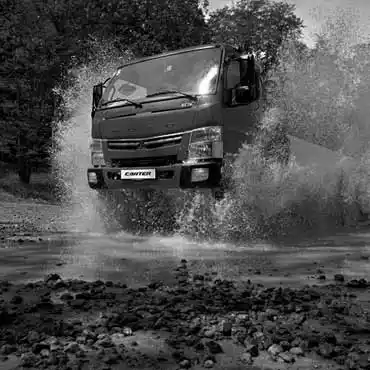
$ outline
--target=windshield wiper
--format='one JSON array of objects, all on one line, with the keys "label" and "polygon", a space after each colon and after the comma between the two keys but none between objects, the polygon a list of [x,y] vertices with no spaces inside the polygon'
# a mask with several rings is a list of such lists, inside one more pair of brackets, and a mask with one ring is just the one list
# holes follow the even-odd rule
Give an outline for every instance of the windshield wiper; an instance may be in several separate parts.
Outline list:
[{"label": "windshield wiper", "polygon": [[142,108],[143,107],[142,104],[126,98],[118,98],[120,99],[116,99],[108,101],[102,103],[101,106],[105,106],[111,104],[111,103],[120,102],[127,102],[133,105],[138,108]]},{"label": "windshield wiper", "polygon": [[160,91],[147,95],[146,98],[162,95],[170,94],[174,94],[176,93],[184,96],[194,101],[198,101],[198,97],[194,95],[189,94],[176,90],[160,90]]}]

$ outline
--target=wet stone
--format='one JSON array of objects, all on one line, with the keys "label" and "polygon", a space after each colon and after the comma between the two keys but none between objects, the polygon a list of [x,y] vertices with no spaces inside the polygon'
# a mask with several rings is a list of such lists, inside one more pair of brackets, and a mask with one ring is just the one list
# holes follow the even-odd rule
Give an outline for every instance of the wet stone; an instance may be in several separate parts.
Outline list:
[{"label": "wet stone", "polygon": [[114,346],[114,344],[111,339],[107,336],[105,336],[100,339],[99,339],[95,342],[95,346],[99,346],[105,348],[109,348]]},{"label": "wet stone", "polygon": [[214,338],[217,332],[216,328],[214,327],[212,328],[206,329],[204,332],[203,336],[207,338]]},{"label": "wet stone", "polygon": [[281,346],[277,344],[275,344],[271,345],[268,349],[268,353],[273,357],[275,357],[279,354],[283,352],[283,350]]},{"label": "wet stone", "polygon": [[344,282],[345,280],[344,276],[341,274],[335,274],[334,276],[334,280],[338,282]]},{"label": "wet stone", "polygon": [[36,355],[30,352],[29,352],[22,354],[20,361],[21,360],[20,364],[24,367],[27,368],[35,367],[38,361],[38,359]]},{"label": "wet stone", "polygon": [[76,342],[72,342],[68,344],[64,347],[65,352],[74,353],[78,352],[78,350],[79,352],[81,348],[80,345]]},{"label": "wet stone", "polygon": [[81,308],[85,306],[86,302],[84,299],[76,299],[69,301],[70,306],[73,308]]},{"label": "wet stone", "polygon": [[205,345],[208,349],[211,354],[218,354],[223,352],[223,350],[220,344],[215,341],[210,340],[212,341],[206,341]]},{"label": "wet stone", "polygon": [[241,362],[242,362],[246,364],[251,364],[253,363],[253,359],[251,353],[247,352],[243,353],[240,357]]},{"label": "wet stone", "polygon": [[40,352],[40,356],[43,358],[48,358],[50,356],[50,352],[49,349],[42,349]]},{"label": "wet stone", "polygon": [[45,342],[38,342],[40,343],[35,343],[32,347],[32,352],[36,354],[38,354],[44,349],[45,349],[49,350],[50,348],[49,344]]},{"label": "wet stone", "polygon": [[327,358],[332,358],[334,353],[334,346],[329,343],[322,343],[319,345],[318,352],[322,357]]},{"label": "wet stone", "polygon": [[246,342],[244,343],[246,351],[247,352],[251,354],[251,356],[256,357],[260,354],[259,353],[258,345],[249,343],[250,342]]},{"label": "wet stone", "polygon": [[0,354],[6,356],[13,353],[17,350],[17,347],[14,345],[6,344],[0,347]]},{"label": "wet stone", "polygon": [[366,279],[362,279],[356,280],[358,279],[352,279],[346,284],[348,288],[362,289],[366,289],[369,285],[369,284]]},{"label": "wet stone", "polygon": [[11,304],[15,304],[17,305],[22,303],[23,302],[23,298],[19,295],[15,295],[15,297],[14,295],[10,301]]},{"label": "wet stone", "polygon": [[57,274],[54,273],[47,275],[44,280],[47,283],[51,281],[52,281],[56,282],[54,281],[62,280],[60,276]]},{"label": "wet stone", "polygon": [[205,368],[213,368],[215,364],[216,363],[212,360],[208,359],[204,361],[203,366]]},{"label": "wet stone", "polygon": [[180,361],[179,365],[181,369],[187,369],[191,368],[191,362],[187,359],[182,359],[184,360]]},{"label": "wet stone", "polygon": [[304,354],[304,350],[303,352],[302,348],[298,347],[293,347],[288,351],[293,355],[298,356],[303,356]]},{"label": "wet stone", "polygon": [[31,344],[35,342],[38,342],[40,339],[40,335],[35,331],[30,331],[27,336],[27,341]]},{"label": "wet stone", "polygon": [[281,352],[283,353],[279,353],[278,356],[280,358],[285,362],[287,363],[291,363],[295,362],[295,359],[294,358],[290,353],[286,352]]}]

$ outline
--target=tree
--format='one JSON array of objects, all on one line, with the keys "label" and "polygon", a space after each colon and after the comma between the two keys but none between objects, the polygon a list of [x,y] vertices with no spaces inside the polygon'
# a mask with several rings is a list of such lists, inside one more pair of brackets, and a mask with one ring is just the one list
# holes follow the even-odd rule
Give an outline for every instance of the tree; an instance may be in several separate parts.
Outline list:
[{"label": "tree", "polygon": [[227,6],[211,13],[208,23],[211,30],[214,41],[225,42],[256,52],[260,57],[265,54],[263,61],[265,72],[266,73],[278,64],[278,57],[279,49],[286,39],[297,40],[302,36],[303,21],[294,14],[295,6],[284,2],[273,2],[269,0],[239,0],[236,4],[230,7]]}]

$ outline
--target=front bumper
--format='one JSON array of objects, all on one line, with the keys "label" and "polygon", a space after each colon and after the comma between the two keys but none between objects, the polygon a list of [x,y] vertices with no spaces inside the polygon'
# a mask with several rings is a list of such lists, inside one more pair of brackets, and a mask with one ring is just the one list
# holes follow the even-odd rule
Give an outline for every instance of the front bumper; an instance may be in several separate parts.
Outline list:
[{"label": "front bumper", "polygon": [[[89,168],[87,171],[88,181],[90,188],[95,189],[119,190],[126,189],[141,189],[145,188],[152,189],[171,189],[218,188],[220,185],[222,174],[221,175],[222,161],[211,161],[202,163],[190,164],[177,164],[166,166],[156,167],[156,179],[134,180],[121,180],[120,175],[121,169],[133,169],[131,168]],[[192,170],[196,168],[208,168],[209,172],[208,180],[203,181],[192,182]],[[93,176],[95,181],[91,181]],[[140,167],[141,169],[146,167]],[[96,175],[91,175],[93,173]]]}]

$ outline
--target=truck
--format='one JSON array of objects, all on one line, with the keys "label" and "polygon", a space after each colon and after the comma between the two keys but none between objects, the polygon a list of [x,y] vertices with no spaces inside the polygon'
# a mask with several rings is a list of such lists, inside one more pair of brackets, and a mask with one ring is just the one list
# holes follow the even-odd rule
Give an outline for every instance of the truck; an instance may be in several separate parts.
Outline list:
[{"label": "truck", "polygon": [[256,132],[262,94],[262,68],[253,53],[246,53],[230,45],[220,44],[212,44],[191,47],[134,60],[118,68],[112,78],[93,86],[91,144],[91,167],[86,170],[90,189],[117,191],[127,189],[211,189],[216,198],[222,197],[224,192],[223,179],[225,161],[237,153],[242,144],[251,142]]}]

